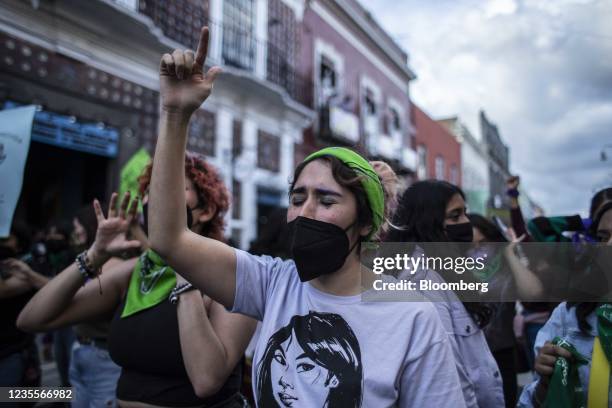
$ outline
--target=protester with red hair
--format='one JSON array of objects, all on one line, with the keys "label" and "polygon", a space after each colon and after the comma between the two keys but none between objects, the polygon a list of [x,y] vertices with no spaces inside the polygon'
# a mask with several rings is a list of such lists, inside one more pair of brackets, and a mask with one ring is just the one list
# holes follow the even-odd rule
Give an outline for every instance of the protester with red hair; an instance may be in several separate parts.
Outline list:
[{"label": "protester with red hair", "polygon": [[[160,256],[148,248],[146,237],[138,227],[132,232],[139,240],[129,240],[126,236],[135,216],[137,202],[125,194],[118,212],[116,208],[117,195],[113,194],[106,218],[98,202],[94,202],[98,222],[95,243],[78,257],[75,262],[50,282],[22,311],[17,324],[26,331],[43,331],[81,322],[99,319],[111,319],[110,333],[106,347],[112,359],[123,368],[117,386],[117,400],[122,407],[163,406],[196,406],[235,407],[242,406],[243,400],[240,394],[240,362],[255,326],[253,319],[227,312],[224,307],[204,296],[163,261]],[[218,172],[197,155],[187,153],[185,163],[185,197],[188,228],[195,233],[218,240],[223,240],[224,216],[229,207],[229,195]],[[147,197],[152,165],[148,165],[139,179],[139,189],[143,197],[143,230],[147,230]],[[132,252],[139,248],[146,250],[138,257],[123,261],[109,258]]]}]

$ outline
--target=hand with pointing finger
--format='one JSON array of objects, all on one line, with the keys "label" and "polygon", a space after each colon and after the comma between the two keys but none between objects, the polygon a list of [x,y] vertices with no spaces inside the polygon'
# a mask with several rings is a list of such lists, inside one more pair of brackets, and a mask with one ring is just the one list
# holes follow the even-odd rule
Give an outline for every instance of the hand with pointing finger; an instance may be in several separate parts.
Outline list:
[{"label": "hand with pointing finger", "polygon": [[204,64],[208,53],[209,31],[208,27],[202,27],[199,42],[195,53],[191,50],[175,50],[170,54],[166,53],[162,57],[160,65],[160,93],[163,111],[178,114],[187,118],[207,99],[211,92],[215,78],[221,70],[219,67],[213,67],[204,73]]}]

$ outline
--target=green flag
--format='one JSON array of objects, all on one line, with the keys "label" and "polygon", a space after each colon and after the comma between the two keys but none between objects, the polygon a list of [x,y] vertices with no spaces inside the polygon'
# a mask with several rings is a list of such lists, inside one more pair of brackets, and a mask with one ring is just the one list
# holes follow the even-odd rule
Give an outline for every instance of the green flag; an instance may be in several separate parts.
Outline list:
[{"label": "green flag", "polygon": [[138,179],[144,169],[150,162],[151,158],[148,152],[143,147],[130,158],[122,168],[120,174],[120,178],[119,197],[121,198],[128,190],[133,198],[138,195],[138,188],[139,186]]}]

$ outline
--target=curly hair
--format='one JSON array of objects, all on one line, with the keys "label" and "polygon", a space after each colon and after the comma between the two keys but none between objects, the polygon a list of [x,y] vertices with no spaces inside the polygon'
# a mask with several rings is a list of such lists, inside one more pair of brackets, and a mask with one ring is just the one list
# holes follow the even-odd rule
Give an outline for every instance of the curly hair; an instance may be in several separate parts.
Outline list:
[{"label": "curly hair", "polygon": [[[185,158],[185,176],[191,180],[197,193],[198,201],[198,205],[202,205],[206,209],[210,203],[216,207],[216,211],[212,218],[206,223],[200,234],[217,240],[223,240],[223,234],[225,226],[224,216],[228,210],[230,205],[230,195],[218,171],[211,165],[206,162],[201,156],[191,152],[187,152]],[[138,180],[139,184],[139,192],[140,196],[144,196],[148,189],[150,183],[153,163],[150,163],[143,171]]]}]

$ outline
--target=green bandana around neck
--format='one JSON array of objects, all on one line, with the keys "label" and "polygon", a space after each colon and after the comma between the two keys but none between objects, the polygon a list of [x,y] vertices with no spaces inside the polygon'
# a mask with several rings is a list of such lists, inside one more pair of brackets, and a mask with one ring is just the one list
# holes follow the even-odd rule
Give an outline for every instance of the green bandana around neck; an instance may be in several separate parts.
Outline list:
[{"label": "green bandana around neck", "polygon": [[596,309],[598,333],[603,350],[608,362],[612,364],[612,303],[603,303]]},{"label": "green bandana around neck", "polygon": [[176,278],[174,270],[167,265],[160,256],[150,249],[147,249],[140,257],[131,275],[126,301],[121,317],[124,318],[157,305],[168,298],[169,294],[176,285]]},{"label": "green bandana around neck", "polygon": [[371,164],[367,160],[357,153],[347,148],[341,147],[328,147],[311,154],[302,162],[306,163],[318,158],[326,156],[332,156],[336,158],[359,174],[366,177],[361,177],[361,182],[366,194],[369,205],[373,215],[373,223],[372,230],[366,239],[371,239],[383,223],[384,219],[384,193],[381,181]]}]

